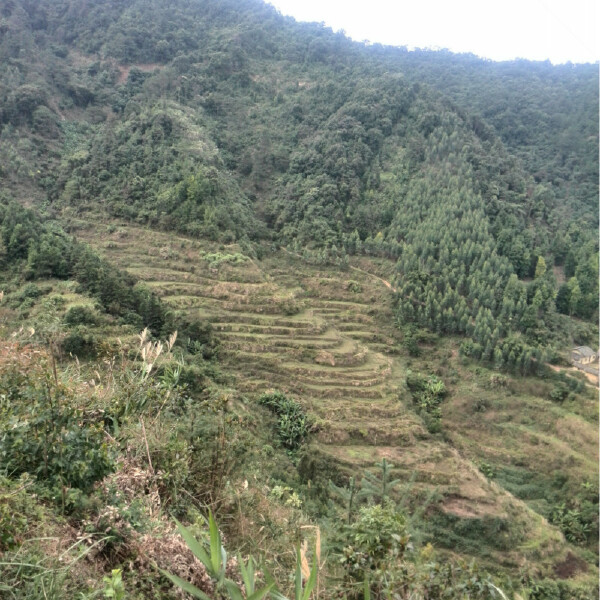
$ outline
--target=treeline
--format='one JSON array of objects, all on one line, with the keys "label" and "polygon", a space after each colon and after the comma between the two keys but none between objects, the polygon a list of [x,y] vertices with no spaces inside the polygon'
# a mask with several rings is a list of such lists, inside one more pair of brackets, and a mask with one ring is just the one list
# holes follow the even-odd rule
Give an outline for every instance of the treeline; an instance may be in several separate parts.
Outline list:
[{"label": "treeline", "polygon": [[72,239],[56,224],[45,222],[31,210],[24,208],[15,202],[3,201],[0,205],[0,268],[8,280],[11,276],[31,281],[53,278],[75,280],[79,285],[80,291],[95,298],[103,311],[140,330],[148,326],[154,335],[164,335],[172,332],[177,326],[177,320],[157,296],[130,276],[101,258],[88,246]]},{"label": "treeline", "polygon": [[[478,173],[472,167],[464,149],[460,151],[442,126],[430,133],[426,155],[420,172],[410,179],[402,203],[402,209],[397,212],[390,229],[403,244],[397,267],[398,274],[396,278],[398,317],[402,323],[412,322],[440,333],[460,334],[467,338],[461,349],[463,354],[528,373],[537,370],[558,326],[556,310],[592,317],[595,311],[590,296],[597,293],[597,279],[585,276],[588,306],[580,294],[576,305],[558,301],[556,277],[543,258],[551,253],[548,241],[532,238],[533,244],[528,248],[514,240],[510,242],[494,236],[494,223],[488,216],[489,207],[478,183]],[[510,208],[501,205],[495,221],[505,222],[511,218]],[[511,235],[519,237],[519,228],[514,228]]]}]

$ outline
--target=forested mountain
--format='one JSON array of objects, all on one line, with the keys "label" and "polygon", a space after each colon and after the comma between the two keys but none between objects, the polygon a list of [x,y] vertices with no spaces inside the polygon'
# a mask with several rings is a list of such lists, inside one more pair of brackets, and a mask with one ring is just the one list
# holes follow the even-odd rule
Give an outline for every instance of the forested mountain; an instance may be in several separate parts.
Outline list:
[{"label": "forested mountain", "polygon": [[7,188],[22,189],[55,211],[97,211],[168,229],[225,240],[271,238],[303,248],[356,253],[356,234],[364,251],[394,257],[421,251],[405,238],[406,228],[423,227],[418,211],[399,227],[393,222],[412,184],[423,179],[422,195],[436,199],[441,219],[452,220],[453,208],[444,204],[452,194],[439,170],[469,181],[469,193],[485,213],[476,227],[489,238],[486,258],[496,251],[511,267],[500,269],[498,285],[504,287],[511,271],[521,278],[533,278],[540,256],[549,265],[564,266],[564,277],[572,279],[559,296],[558,311],[592,318],[596,308],[595,270],[598,180],[597,150],[597,67],[592,65],[494,64],[470,57],[372,47],[364,48],[317,25],[299,25],[259,3],[197,2],[163,7],[142,3],[10,3],[4,8],[2,46],[2,154]]},{"label": "forested mountain", "polygon": [[[305,501],[307,519],[333,519],[332,490],[348,495],[349,539],[330,538],[330,550],[346,568],[337,592],[359,598],[366,565],[376,573],[372,593],[379,598],[400,583],[381,574],[403,557],[408,544],[391,537],[385,552],[349,556],[342,547],[358,544],[369,517],[392,529],[398,515],[383,498],[357,489],[339,464],[320,487],[315,459],[297,454],[310,437],[329,431],[329,416],[310,426],[305,409],[331,384],[342,395],[374,377],[363,400],[379,394],[380,377],[391,377],[394,396],[410,398],[410,415],[423,423],[408,436],[490,466],[458,434],[443,431],[441,376],[459,383],[458,369],[473,365],[466,382],[491,370],[489,389],[508,405],[517,381],[554,381],[552,401],[570,402],[560,417],[590,427],[589,389],[572,374],[561,373],[573,345],[597,346],[598,294],[598,65],[554,65],[523,60],[497,63],[472,56],[356,43],[322,25],[299,23],[256,0],[4,0],[0,7],[0,288],[4,293],[1,335],[15,334],[27,365],[36,344],[46,349],[53,372],[47,397],[66,393],[75,408],[65,417],[65,444],[81,409],[83,422],[100,421],[116,454],[129,461],[128,440],[136,439],[151,464],[152,443],[165,471],[156,492],[174,515],[191,523],[209,507],[228,520],[233,509],[188,482],[205,477],[200,452],[219,454],[219,441],[238,418],[266,446],[270,436],[250,418],[246,402],[262,391],[260,414],[272,413],[288,434],[275,456],[258,449],[250,465],[274,464],[288,511]],[[95,432],[86,442],[99,470],[82,484],[54,473],[37,441],[42,425],[26,429],[40,463],[24,461],[18,438],[7,434],[0,441],[0,495],[0,549],[13,551],[26,537],[23,526],[3,521],[3,504],[25,474],[40,478],[45,512],[59,494],[62,517],[82,528],[100,504],[110,505],[107,488],[93,497],[109,472],[124,468],[94,454]],[[596,568],[597,495],[577,468],[561,485],[551,473],[540,474],[539,488],[525,491],[517,475],[503,472],[498,488],[526,503],[523,514],[548,519],[568,537],[562,542],[586,547],[572,560],[576,573]],[[0,363],[10,374],[0,388],[23,413],[0,403],[0,423],[20,432],[27,398],[45,398],[42,386],[0,353]],[[424,571],[425,552],[402,591],[436,598],[453,588],[457,597],[494,597],[493,585],[477,581],[479,596],[456,591],[464,583],[457,571]],[[507,577],[533,560],[539,572],[523,576],[522,593],[532,599],[575,597],[575,587],[533,584],[550,575],[543,548],[535,559],[524,551],[500,572]],[[343,388],[345,372],[315,373],[297,364],[289,382],[276,378],[293,364],[290,358],[266,369],[278,357],[267,336],[299,335],[287,350],[294,361],[371,368]],[[106,363],[112,382],[91,404],[82,401],[84,382],[71,379],[74,356],[84,360],[95,385]],[[393,501],[423,515],[434,498],[419,489]],[[447,550],[494,565],[491,551],[457,545]],[[311,294],[316,280],[338,287],[321,305]],[[146,359],[177,328],[164,362]],[[364,334],[357,325],[370,323],[370,350],[349,351]],[[6,594],[34,594],[13,572]],[[418,534],[438,545],[437,516]],[[228,479],[229,462],[210,479],[211,493]],[[355,491],[361,497],[363,522],[350,524]],[[242,527],[230,530],[239,550],[250,551]],[[351,323],[345,314],[370,303],[373,309]],[[186,485],[176,481],[181,455],[187,459]],[[19,494],[24,519],[41,519]],[[188,430],[181,425],[196,409],[204,416]],[[143,419],[151,416],[156,438],[148,443]],[[139,240],[140,230],[165,244],[159,248]],[[103,554],[107,573],[113,558],[108,544]],[[147,326],[139,349],[130,341]],[[196,441],[207,430],[215,445]],[[166,594],[164,577],[152,593]],[[515,529],[520,517],[501,517]],[[371,284],[388,286],[370,296]],[[208,321],[225,332],[219,339]],[[57,361],[67,383],[58,381]],[[437,586],[424,591],[428,576]],[[448,487],[444,498],[460,497]],[[275,386],[298,397],[292,401]],[[204,306],[207,297],[222,304]]]}]

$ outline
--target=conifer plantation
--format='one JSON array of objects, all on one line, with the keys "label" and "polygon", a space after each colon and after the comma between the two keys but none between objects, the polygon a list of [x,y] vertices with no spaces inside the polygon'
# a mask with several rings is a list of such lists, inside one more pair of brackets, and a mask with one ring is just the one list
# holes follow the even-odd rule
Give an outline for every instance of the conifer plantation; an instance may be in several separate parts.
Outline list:
[{"label": "conifer plantation", "polygon": [[10,600],[116,599],[347,600],[585,600],[598,598],[598,65],[525,61],[493,62],[468,55],[357,43],[323,25],[300,23],[258,0],[6,0],[0,3],[0,598]]}]

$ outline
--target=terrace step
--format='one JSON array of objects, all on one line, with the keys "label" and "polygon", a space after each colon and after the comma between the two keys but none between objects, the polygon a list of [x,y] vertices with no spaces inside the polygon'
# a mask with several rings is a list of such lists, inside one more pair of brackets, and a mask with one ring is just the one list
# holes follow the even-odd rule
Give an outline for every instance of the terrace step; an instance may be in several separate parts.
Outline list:
[{"label": "terrace step", "polygon": [[213,328],[216,332],[236,333],[244,333],[261,334],[273,336],[285,336],[293,338],[297,335],[318,334],[322,329],[313,325],[306,327],[289,327],[274,325],[252,325],[244,323],[227,323],[217,322],[212,324]]},{"label": "terrace step", "polygon": [[219,331],[218,336],[220,340],[234,343],[239,340],[240,342],[247,341],[251,342],[254,341],[267,344],[269,343],[279,347],[299,348],[334,349],[340,347],[340,339],[328,338],[314,334],[304,335],[300,334],[291,336],[287,336],[256,333],[241,331]]},{"label": "terrace step", "polygon": [[352,379],[348,377],[340,378],[316,378],[303,375],[295,375],[296,381],[299,383],[311,386],[337,386],[344,385],[353,388],[367,388],[377,386],[387,381],[387,377],[376,377],[369,379]]},{"label": "terrace step", "polygon": [[379,383],[379,387],[370,387],[326,386],[322,386],[303,384],[297,387],[303,390],[306,395],[318,398],[343,398],[350,400],[383,399],[389,394],[390,390]]}]

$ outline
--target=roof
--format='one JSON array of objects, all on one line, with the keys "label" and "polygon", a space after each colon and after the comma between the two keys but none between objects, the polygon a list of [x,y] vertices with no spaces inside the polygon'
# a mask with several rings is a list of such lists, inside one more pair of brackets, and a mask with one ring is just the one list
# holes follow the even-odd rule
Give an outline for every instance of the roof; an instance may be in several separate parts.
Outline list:
[{"label": "roof", "polygon": [[581,355],[587,357],[593,356],[597,354],[590,348],[586,346],[581,346],[573,349],[573,352],[577,352]]}]

